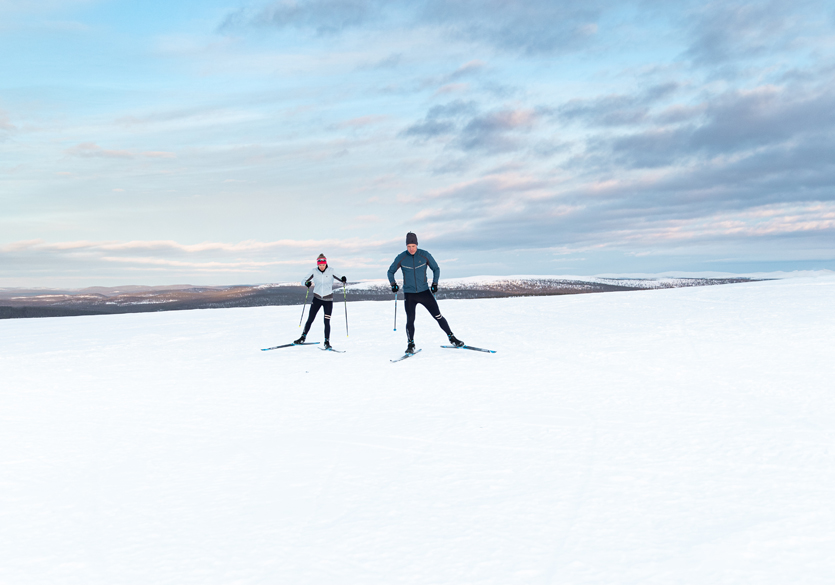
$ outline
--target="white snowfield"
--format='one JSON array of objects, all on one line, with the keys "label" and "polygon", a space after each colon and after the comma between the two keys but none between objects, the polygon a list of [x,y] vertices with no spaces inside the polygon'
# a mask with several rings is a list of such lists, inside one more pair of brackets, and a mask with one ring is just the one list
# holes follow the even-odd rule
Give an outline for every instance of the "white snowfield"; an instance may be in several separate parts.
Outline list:
[{"label": "white snowfield", "polygon": [[[392,365],[406,346],[401,298],[398,332],[392,332],[393,302],[349,303],[350,337],[346,338],[342,303],[334,310],[332,342],[346,354],[319,351],[315,346],[259,351],[297,337],[300,307],[293,306],[0,321],[0,583],[65,585],[350,584],[833,584],[835,576],[835,276],[719,286],[551,297],[440,301],[455,334],[470,344],[499,350],[495,355],[438,347],[447,340],[427,312],[418,309],[418,356]],[[309,340],[322,340],[321,314]]]}]

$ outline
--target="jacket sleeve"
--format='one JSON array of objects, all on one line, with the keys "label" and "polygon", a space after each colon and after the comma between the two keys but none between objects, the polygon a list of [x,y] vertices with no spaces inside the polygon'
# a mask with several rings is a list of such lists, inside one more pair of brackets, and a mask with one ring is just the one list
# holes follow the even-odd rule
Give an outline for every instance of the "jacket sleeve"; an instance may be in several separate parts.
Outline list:
[{"label": "jacket sleeve", "polygon": [[426,252],[427,263],[433,274],[433,283],[436,284],[439,282],[440,274],[440,270],[439,266],[430,253]]},{"label": "jacket sleeve", "polygon": [[387,274],[390,284],[395,284],[395,280],[394,276],[396,272],[400,267],[401,260],[402,256],[401,252],[395,259],[389,268]]},{"label": "jacket sleeve", "polygon": [[334,279],[341,281],[343,275],[339,274],[332,270],[332,275]]},{"label": "jacket sleeve", "polygon": [[313,279],[314,275],[312,272],[313,271],[308,271],[307,276],[303,278],[302,283],[302,285],[304,285],[306,281],[311,280]]}]

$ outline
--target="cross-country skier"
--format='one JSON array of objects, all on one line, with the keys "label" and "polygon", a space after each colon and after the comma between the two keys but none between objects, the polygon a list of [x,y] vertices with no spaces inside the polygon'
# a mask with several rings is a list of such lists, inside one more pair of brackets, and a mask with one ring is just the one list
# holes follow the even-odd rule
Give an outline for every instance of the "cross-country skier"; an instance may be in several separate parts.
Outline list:
[{"label": "cross-country skier", "polygon": [[[392,292],[396,293],[399,289],[394,277],[398,269],[402,270],[407,322],[406,326],[408,343],[406,354],[412,354],[415,350],[414,335],[415,312],[418,304],[422,304],[436,320],[440,326],[448,336],[450,343],[457,347],[466,345],[454,336],[447,321],[442,315],[433,293],[437,292],[440,273],[440,268],[430,253],[418,248],[418,240],[416,234],[409,232],[406,237],[406,244],[407,250],[398,255],[388,270],[388,279],[391,285]],[[433,276],[431,287],[427,284],[427,266],[432,270]]]},{"label": "cross-country skier", "polygon": [[337,274],[328,265],[327,259],[324,254],[320,254],[317,259],[317,267],[311,270],[305,277],[302,282],[307,288],[314,287],[314,297],[311,303],[308,320],[305,325],[303,335],[293,343],[304,343],[307,335],[321,306],[324,310],[324,349],[330,349],[329,337],[330,333],[330,322],[333,305],[333,279],[338,280],[345,284],[347,280],[346,276]]}]

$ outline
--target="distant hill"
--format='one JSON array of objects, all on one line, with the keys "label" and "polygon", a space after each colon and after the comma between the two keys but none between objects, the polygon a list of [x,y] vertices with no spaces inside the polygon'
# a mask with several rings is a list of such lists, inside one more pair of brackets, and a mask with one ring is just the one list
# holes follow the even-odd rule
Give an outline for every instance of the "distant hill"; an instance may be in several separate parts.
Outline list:
[{"label": "distant hill", "polygon": [[[93,287],[75,290],[29,289],[0,289],[0,319],[92,315],[181,310],[303,304],[306,288],[295,284],[262,284],[229,286],[196,286],[188,285]],[[752,281],[758,279],[746,278],[680,278],[670,277],[646,278],[625,278],[525,276],[505,277],[477,277],[443,280],[441,289],[436,296],[440,299],[463,299],[576,294],[717,285]],[[346,292],[348,301],[389,300],[394,298],[387,283],[383,280],[349,283]],[[343,293],[336,289],[334,298],[341,301]]]}]

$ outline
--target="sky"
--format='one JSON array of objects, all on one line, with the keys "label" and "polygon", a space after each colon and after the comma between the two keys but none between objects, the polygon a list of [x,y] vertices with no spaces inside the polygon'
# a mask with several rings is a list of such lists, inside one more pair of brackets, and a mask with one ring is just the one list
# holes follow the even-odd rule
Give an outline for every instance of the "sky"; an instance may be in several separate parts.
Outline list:
[{"label": "sky", "polygon": [[835,6],[823,1],[708,2],[503,0],[294,0],[224,1],[0,0],[0,287],[78,287],[132,284],[248,284],[299,280],[320,252],[351,279],[381,278],[411,230],[441,264],[442,276],[631,273],[835,269]]}]

